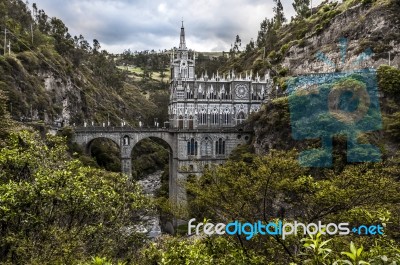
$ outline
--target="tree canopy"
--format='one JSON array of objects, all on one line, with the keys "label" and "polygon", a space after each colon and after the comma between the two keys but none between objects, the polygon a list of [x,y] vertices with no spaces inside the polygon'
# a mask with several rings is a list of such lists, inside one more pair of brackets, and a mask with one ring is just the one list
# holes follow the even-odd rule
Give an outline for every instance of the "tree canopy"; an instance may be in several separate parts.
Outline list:
[{"label": "tree canopy", "polygon": [[68,156],[63,138],[47,135],[44,141],[35,133],[27,131],[20,131],[11,134],[0,149],[0,256],[0,261],[4,263],[21,264],[49,264],[60,263],[69,264],[87,260],[91,256],[106,256],[115,259],[127,257],[142,245],[144,235],[137,232],[135,227],[141,223],[140,216],[146,214],[150,208],[146,198],[141,192],[137,184],[132,183],[123,175],[83,166],[81,162]]}]

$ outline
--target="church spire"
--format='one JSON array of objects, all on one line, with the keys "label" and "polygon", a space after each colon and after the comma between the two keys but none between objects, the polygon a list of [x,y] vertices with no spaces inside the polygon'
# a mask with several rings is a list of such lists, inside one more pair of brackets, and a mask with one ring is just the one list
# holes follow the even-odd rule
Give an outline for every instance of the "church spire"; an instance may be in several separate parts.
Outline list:
[{"label": "church spire", "polygon": [[182,49],[187,49],[186,44],[185,37],[185,33],[184,28],[183,21],[182,19],[182,24],[180,36],[180,42],[179,49],[184,50]]}]

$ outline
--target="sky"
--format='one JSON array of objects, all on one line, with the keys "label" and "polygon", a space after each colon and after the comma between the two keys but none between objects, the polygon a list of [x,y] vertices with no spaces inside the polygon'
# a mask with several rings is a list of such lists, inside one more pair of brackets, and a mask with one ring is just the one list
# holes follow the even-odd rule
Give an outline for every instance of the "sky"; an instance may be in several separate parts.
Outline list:
[{"label": "sky", "polygon": [[[91,44],[93,39],[97,39],[101,43],[101,48],[113,53],[121,53],[125,50],[129,49],[133,51],[170,49],[179,45],[179,38],[182,19],[184,23],[187,47],[199,51],[228,51],[238,34],[242,40],[242,47],[252,39],[256,40],[258,31],[263,18],[273,18],[273,0],[172,0],[34,0],[30,3],[36,3],[39,9],[43,9],[49,17],[56,17],[61,19],[67,26],[72,36],[82,34]],[[288,19],[295,14],[292,5],[293,0],[282,0],[285,13]],[[323,0],[313,0],[314,7]]]}]

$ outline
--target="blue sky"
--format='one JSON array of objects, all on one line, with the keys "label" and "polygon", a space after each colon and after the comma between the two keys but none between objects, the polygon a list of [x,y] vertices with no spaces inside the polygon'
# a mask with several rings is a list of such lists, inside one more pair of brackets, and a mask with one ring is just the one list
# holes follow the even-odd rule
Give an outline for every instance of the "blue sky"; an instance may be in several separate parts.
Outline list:
[{"label": "blue sky", "polygon": [[[244,45],[252,38],[256,39],[260,23],[266,17],[271,18],[273,14],[272,9],[274,5],[273,0],[221,0],[217,1],[197,0],[191,1],[185,0],[69,0],[34,0],[39,9],[44,9],[47,15],[51,17],[55,16],[63,20],[72,35],[82,35],[91,43],[94,38],[99,40],[102,48],[115,53],[122,52],[127,49],[136,50],[157,50],[169,49],[179,44],[179,37],[181,22],[183,18],[186,31],[187,46],[198,51],[228,51],[237,33],[241,38]],[[282,0],[287,19],[295,15],[291,4],[293,0]],[[323,0],[313,0],[313,6],[319,4]]]}]

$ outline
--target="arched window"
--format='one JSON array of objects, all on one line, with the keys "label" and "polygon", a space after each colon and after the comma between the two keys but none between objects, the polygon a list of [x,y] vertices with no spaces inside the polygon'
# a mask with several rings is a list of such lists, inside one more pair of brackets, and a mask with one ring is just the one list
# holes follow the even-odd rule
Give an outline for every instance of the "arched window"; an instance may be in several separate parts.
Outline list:
[{"label": "arched window", "polygon": [[186,95],[187,99],[192,99],[193,97],[193,92],[190,88],[189,85],[186,90]]},{"label": "arched window", "polygon": [[219,120],[219,114],[217,113],[212,113],[211,116],[211,123],[212,125],[216,125],[219,124],[218,118]]},{"label": "arched window", "polygon": [[129,135],[128,137],[127,135],[123,137],[123,145],[125,146],[129,146],[130,144],[130,140]]},{"label": "arched window", "polygon": [[203,97],[203,92],[200,90],[198,90],[197,94],[197,98],[200,99],[204,98]]},{"label": "arched window", "polygon": [[192,138],[191,137],[190,141],[187,142],[187,153],[188,157],[190,155],[197,155],[198,145],[197,141],[196,141]]},{"label": "arched window", "polygon": [[223,125],[228,125],[229,123],[229,113],[225,112],[224,114],[223,112]]},{"label": "arched window", "polygon": [[193,116],[189,116],[189,122],[188,127],[189,129],[193,129],[194,125],[193,127]]},{"label": "arched window", "polygon": [[201,142],[201,156],[211,156],[212,152],[212,141],[208,140],[208,138],[207,136],[205,140]]},{"label": "arched window", "polygon": [[199,116],[199,125],[206,125],[207,123],[207,114],[205,113],[200,113]]},{"label": "arched window", "polygon": [[181,114],[178,118],[178,127],[179,129],[183,129],[183,117]]},{"label": "arched window", "polygon": [[245,116],[243,112],[240,112],[237,116],[237,124],[240,124],[244,122],[245,120]]},{"label": "arched window", "polygon": [[225,153],[225,140],[224,142],[222,138],[219,138],[215,143],[216,156],[217,155],[224,155]]}]

